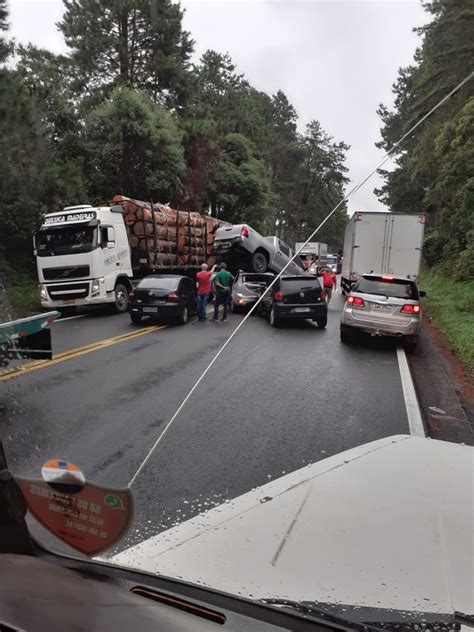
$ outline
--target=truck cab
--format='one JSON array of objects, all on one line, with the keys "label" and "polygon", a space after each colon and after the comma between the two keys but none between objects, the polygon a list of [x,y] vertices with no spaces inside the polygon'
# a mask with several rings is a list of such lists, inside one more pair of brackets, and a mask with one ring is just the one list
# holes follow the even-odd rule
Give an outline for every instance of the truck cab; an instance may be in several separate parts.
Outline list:
[{"label": "truck cab", "polygon": [[47,214],[35,238],[35,249],[42,306],[51,309],[55,308],[61,311],[72,311],[78,306],[90,306],[108,303],[113,304],[117,312],[126,312],[128,305],[128,294],[131,289],[132,268],[128,238],[121,206],[94,207],[87,205],[66,207],[63,212]]}]

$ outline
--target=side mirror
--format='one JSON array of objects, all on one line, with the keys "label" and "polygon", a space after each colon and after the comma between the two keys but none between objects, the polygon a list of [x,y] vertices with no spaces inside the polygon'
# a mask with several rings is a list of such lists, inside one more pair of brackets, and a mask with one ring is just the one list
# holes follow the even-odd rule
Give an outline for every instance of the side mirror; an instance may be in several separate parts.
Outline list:
[{"label": "side mirror", "polygon": [[426,297],[426,292],[424,291],[419,291],[419,296],[422,297]]}]

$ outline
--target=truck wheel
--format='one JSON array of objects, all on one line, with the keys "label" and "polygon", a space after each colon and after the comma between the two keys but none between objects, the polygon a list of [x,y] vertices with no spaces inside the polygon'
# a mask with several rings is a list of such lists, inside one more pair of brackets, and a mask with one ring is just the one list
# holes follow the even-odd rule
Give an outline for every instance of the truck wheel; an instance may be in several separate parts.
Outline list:
[{"label": "truck wheel", "polygon": [[265,273],[267,270],[268,264],[266,255],[262,252],[256,252],[252,257],[252,268],[255,273]]},{"label": "truck wheel", "polygon": [[341,324],[340,327],[340,338],[343,343],[349,343],[353,341],[354,333],[350,327]]},{"label": "truck wheel", "polygon": [[273,327],[277,327],[280,325],[280,321],[276,315],[274,307],[272,307],[270,313],[270,319],[269,317],[270,325]]},{"label": "truck wheel", "polygon": [[140,314],[132,313],[130,314],[131,322],[136,325],[140,324],[142,320],[142,315]]},{"label": "truck wheel", "polygon": [[178,318],[178,320],[179,324],[184,325],[188,322],[189,316],[188,308],[185,306],[184,306],[180,315]]},{"label": "truck wheel", "polygon": [[77,306],[68,306],[64,307],[57,308],[60,313],[62,318],[70,317],[70,316],[74,315],[77,309]]},{"label": "truck wheel", "polygon": [[119,283],[115,286],[114,293],[115,295],[114,308],[117,313],[123,313],[127,311],[129,302],[128,295],[128,290],[124,284]]}]

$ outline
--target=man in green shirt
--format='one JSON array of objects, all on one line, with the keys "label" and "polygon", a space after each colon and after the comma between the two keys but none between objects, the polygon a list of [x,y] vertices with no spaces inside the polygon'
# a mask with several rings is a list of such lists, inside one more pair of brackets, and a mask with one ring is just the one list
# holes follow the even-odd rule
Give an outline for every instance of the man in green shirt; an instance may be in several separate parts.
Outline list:
[{"label": "man in green shirt", "polygon": [[222,321],[224,322],[227,317],[227,312],[231,286],[233,281],[233,276],[227,271],[225,263],[221,263],[219,272],[214,276],[213,284],[216,291],[214,307],[214,315],[213,320],[217,322],[219,315],[219,306],[223,304],[223,314]]}]

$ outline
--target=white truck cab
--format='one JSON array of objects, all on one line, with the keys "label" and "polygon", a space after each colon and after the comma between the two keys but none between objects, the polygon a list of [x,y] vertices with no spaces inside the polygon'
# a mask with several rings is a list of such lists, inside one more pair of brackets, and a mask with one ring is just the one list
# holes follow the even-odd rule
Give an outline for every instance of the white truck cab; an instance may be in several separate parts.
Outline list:
[{"label": "white truck cab", "polygon": [[131,280],[133,275],[129,243],[121,205],[92,208],[89,204],[64,208],[64,212],[47,214],[35,238],[35,249],[42,306],[51,309],[56,308],[62,311],[69,311],[78,306],[88,306],[108,303],[113,304],[118,312],[126,312],[128,305],[128,294],[131,289]]}]

